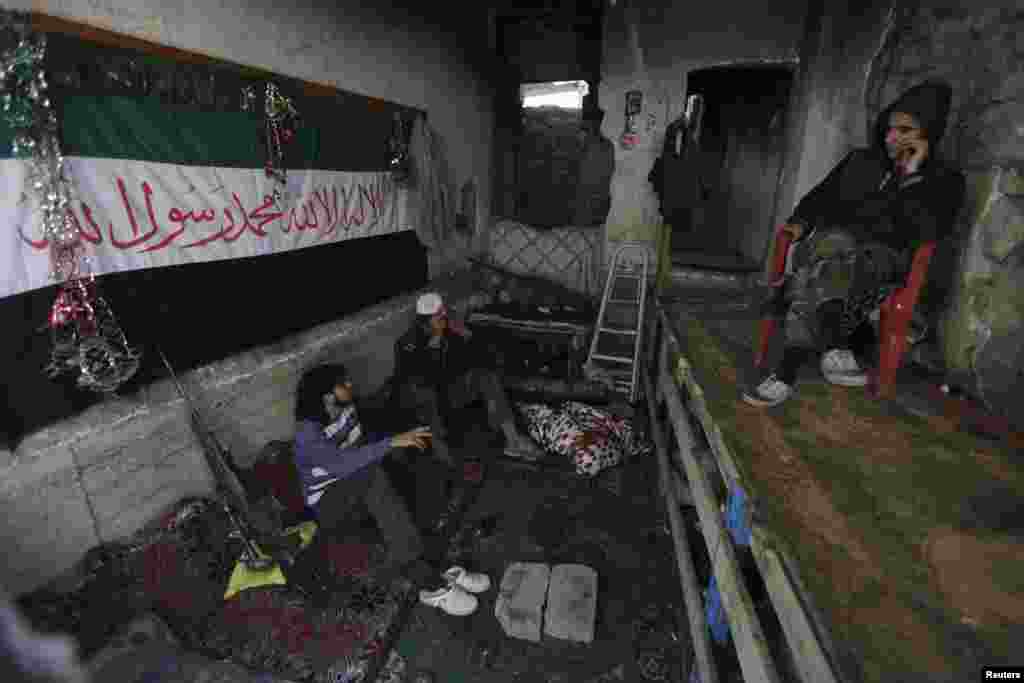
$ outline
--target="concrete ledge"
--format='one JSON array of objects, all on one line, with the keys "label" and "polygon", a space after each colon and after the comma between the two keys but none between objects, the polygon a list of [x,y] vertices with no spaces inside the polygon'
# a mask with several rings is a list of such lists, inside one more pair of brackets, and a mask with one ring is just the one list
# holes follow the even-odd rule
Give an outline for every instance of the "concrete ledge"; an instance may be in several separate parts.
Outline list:
[{"label": "concrete ledge", "polygon": [[[8,560],[0,575],[0,584],[15,595],[34,590],[70,569],[90,547],[132,534],[175,501],[186,496],[209,494],[214,489],[197,440],[191,430],[186,407],[170,380],[160,380],[131,395],[111,399],[27,436],[13,451],[0,451],[0,533]],[[360,394],[378,389],[392,374],[394,341],[409,327],[418,291],[383,302],[349,317],[292,335],[284,340],[181,374],[181,379],[215,432],[243,467],[270,440],[290,440],[294,432],[294,393],[301,373],[315,364],[334,361],[348,364]],[[475,291],[471,272],[463,271],[434,281],[425,290],[440,291],[457,310]],[[173,346],[166,349],[173,363]]]}]

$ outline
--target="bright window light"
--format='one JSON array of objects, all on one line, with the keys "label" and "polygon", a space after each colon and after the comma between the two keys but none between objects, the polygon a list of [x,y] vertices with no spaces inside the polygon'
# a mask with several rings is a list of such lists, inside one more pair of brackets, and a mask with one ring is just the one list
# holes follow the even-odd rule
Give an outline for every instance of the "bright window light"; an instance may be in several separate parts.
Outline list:
[{"label": "bright window light", "polygon": [[582,109],[583,99],[589,92],[589,85],[584,81],[570,81],[568,82],[561,82],[521,85],[521,92],[523,108],[553,107],[576,110]]}]

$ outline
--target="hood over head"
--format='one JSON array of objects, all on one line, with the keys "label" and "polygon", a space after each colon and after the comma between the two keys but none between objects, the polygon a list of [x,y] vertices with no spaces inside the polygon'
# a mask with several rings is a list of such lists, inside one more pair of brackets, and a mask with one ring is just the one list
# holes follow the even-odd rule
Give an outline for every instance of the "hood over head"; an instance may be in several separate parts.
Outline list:
[{"label": "hood over head", "polygon": [[912,115],[921,125],[932,148],[940,142],[946,131],[952,98],[952,87],[943,80],[928,80],[907,90],[879,115],[875,128],[876,144],[884,148],[884,141],[889,117],[892,112],[900,112]]}]

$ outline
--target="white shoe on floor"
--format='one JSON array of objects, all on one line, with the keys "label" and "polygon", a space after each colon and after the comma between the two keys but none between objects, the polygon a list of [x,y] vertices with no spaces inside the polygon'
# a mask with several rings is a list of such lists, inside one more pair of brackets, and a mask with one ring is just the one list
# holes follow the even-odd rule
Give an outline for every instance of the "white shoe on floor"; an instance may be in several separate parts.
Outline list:
[{"label": "white shoe on floor", "polygon": [[771,407],[780,404],[789,398],[793,391],[791,386],[779,379],[773,374],[761,382],[755,389],[744,392],[742,398],[746,403],[759,407]]},{"label": "white shoe on floor", "polygon": [[850,387],[863,387],[868,383],[867,373],[861,367],[853,353],[849,350],[843,349],[833,349],[824,354],[821,361],[821,370],[827,381],[836,385]]},{"label": "white shoe on floor", "polygon": [[487,575],[482,573],[470,572],[459,566],[453,566],[445,572],[442,576],[449,585],[453,585],[471,593],[482,593],[490,589],[491,585],[491,581]]},{"label": "white shoe on floor", "polygon": [[478,598],[455,585],[449,585],[434,591],[421,590],[419,594],[420,602],[428,606],[438,608],[450,615],[457,616],[467,616],[475,612],[478,606]]}]

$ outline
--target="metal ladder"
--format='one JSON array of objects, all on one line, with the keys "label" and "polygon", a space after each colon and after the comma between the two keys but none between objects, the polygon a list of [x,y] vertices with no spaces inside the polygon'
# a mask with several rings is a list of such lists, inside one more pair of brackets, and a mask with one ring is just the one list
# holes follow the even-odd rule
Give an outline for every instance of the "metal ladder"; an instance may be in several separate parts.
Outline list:
[{"label": "metal ladder", "polygon": [[[624,242],[617,249],[611,262],[598,317],[585,368],[587,376],[594,377],[603,375],[610,378],[614,390],[627,394],[630,402],[636,402],[639,385],[639,355],[644,318],[649,268],[649,246],[642,242]],[[625,258],[629,254],[635,254],[634,258]]]}]

